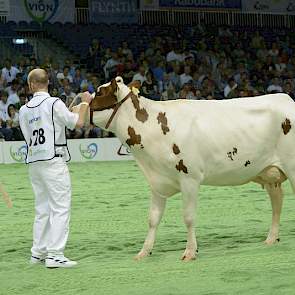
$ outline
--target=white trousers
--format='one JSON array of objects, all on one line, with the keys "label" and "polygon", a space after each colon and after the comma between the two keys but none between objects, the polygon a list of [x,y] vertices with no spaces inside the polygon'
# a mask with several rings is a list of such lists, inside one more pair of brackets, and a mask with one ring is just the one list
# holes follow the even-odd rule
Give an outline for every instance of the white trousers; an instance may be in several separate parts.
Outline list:
[{"label": "white trousers", "polygon": [[29,164],[29,173],[35,197],[35,219],[33,229],[33,245],[31,251],[33,256],[62,256],[67,242],[69,231],[70,212],[71,200],[71,184],[70,177],[67,165],[60,156],[49,161],[39,162]]}]

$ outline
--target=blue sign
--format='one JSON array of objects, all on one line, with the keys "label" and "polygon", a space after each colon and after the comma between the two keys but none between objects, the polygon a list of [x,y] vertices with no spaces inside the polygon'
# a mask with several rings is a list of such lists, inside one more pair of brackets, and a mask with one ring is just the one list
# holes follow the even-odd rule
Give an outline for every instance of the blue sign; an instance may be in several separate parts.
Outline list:
[{"label": "blue sign", "polygon": [[137,0],[92,0],[90,5],[91,21],[94,23],[137,23],[138,8],[137,4]]},{"label": "blue sign", "polygon": [[179,8],[202,8],[221,9],[241,9],[241,0],[159,0],[159,5],[160,7]]}]

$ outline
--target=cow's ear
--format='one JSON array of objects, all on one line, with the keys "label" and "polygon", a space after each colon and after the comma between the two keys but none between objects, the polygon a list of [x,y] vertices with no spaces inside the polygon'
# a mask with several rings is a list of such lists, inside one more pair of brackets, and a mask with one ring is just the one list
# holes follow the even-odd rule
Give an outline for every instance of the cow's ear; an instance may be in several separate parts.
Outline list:
[{"label": "cow's ear", "polygon": [[131,82],[128,84],[128,86],[131,90],[132,88],[133,87],[139,89],[141,88],[141,82],[139,80],[136,80]]},{"label": "cow's ear", "polygon": [[112,93],[115,93],[117,91],[118,87],[116,80],[117,79],[112,79],[111,82],[111,86],[110,84],[112,91]]}]

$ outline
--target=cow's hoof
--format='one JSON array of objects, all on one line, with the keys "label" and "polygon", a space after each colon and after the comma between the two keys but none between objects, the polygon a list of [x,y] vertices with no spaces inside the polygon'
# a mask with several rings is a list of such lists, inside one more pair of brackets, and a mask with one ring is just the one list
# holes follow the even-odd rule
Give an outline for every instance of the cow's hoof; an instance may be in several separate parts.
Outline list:
[{"label": "cow's hoof", "polygon": [[272,245],[279,242],[280,240],[279,238],[275,237],[268,237],[264,242],[264,244],[268,245]]},{"label": "cow's hoof", "polygon": [[186,262],[191,261],[196,259],[196,251],[186,249],[183,254],[181,258],[181,260]]},{"label": "cow's hoof", "polygon": [[146,257],[151,255],[152,253],[153,252],[140,251],[134,258],[134,260],[138,261],[141,260]]}]

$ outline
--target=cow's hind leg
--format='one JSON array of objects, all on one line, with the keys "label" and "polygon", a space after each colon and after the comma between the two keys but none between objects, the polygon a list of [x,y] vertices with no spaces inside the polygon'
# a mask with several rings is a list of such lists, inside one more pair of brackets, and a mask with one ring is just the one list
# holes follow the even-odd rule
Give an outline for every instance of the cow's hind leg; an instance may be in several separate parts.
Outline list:
[{"label": "cow's hind leg", "polygon": [[279,228],[280,216],[282,207],[283,199],[283,192],[281,186],[281,184],[266,184],[265,187],[269,195],[271,200],[272,210],[272,223],[266,241],[265,239],[265,243],[269,245],[273,244],[278,241],[279,241]]},{"label": "cow's hind leg", "polygon": [[151,199],[150,209],[149,214],[149,230],[142,249],[141,250],[135,257],[136,260],[139,260],[151,254],[153,247],[156,235],[156,231],[159,224],[163,215],[166,203],[166,198],[165,198],[154,193],[153,192]]},{"label": "cow's hind leg", "polygon": [[188,261],[196,259],[197,247],[196,235],[195,230],[195,217],[196,213],[197,193],[199,188],[199,184],[193,181],[189,182],[188,181],[182,184],[183,206],[183,213],[184,221],[186,225],[187,229],[187,241],[186,248],[183,254],[181,260]]}]

